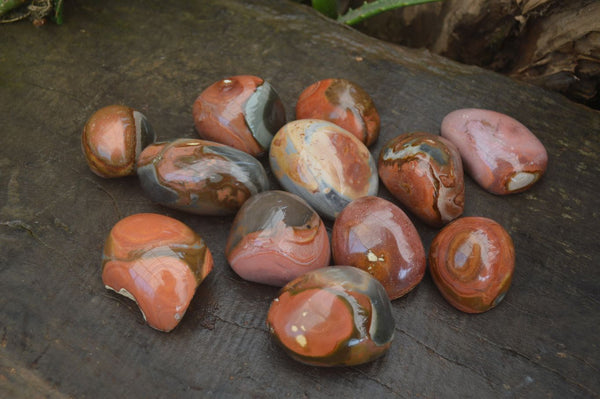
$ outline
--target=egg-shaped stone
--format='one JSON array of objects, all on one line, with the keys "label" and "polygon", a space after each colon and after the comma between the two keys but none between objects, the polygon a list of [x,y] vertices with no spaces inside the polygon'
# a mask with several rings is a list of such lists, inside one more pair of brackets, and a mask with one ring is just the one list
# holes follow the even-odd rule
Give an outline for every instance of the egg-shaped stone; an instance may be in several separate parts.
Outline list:
[{"label": "egg-shaped stone", "polygon": [[460,109],[450,113],[443,119],[441,127],[441,135],[453,142],[460,151],[466,172],[483,188],[492,193],[500,195],[521,192],[527,189],[540,179],[547,169],[548,156],[545,147],[533,133],[521,123],[509,116],[491,110],[475,109]]},{"label": "egg-shaped stone", "polygon": [[512,239],[503,227],[493,220],[482,217],[464,217],[456,220],[442,229],[434,239],[431,245],[429,255],[429,265],[432,278],[444,298],[452,305],[462,311],[469,313],[482,313],[498,305],[504,297],[510,286],[514,269],[515,255]]},{"label": "egg-shaped stone", "polygon": [[415,227],[406,214],[394,204],[384,199],[373,196],[366,196],[353,201],[336,217],[332,233],[332,251],[334,264],[355,266],[369,273],[382,284],[391,300],[396,299],[408,293],[422,280],[426,269],[426,258],[423,244]]},{"label": "egg-shaped stone", "polygon": [[459,217],[463,213],[465,196],[464,175],[460,153],[453,143],[442,137],[424,132],[415,132],[397,136],[389,141],[381,150],[378,162],[378,172],[385,187],[409,210],[420,219],[432,226],[439,227]]},{"label": "egg-shaped stone", "polygon": [[195,101],[193,105],[193,116],[196,129],[201,138],[225,144],[258,157],[268,150],[273,136],[286,122],[285,110],[283,104],[274,88],[266,81],[259,77],[248,75],[241,75],[226,78],[214,83],[203,91]]},{"label": "egg-shaped stone", "polygon": [[345,79],[325,79],[308,86],[300,95],[296,105],[296,119],[318,119],[330,121],[350,132],[369,147],[378,139],[380,128],[380,118],[372,99],[366,91],[357,84]]},{"label": "egg-shaped stone", "polygon": [[262,164],[249,154],[219,143],[194,139],[178,139],[173,141],[152,144],[143,151],[138,160],[137,171],[143,189],[153,201],[168,207],[198,214],[212,215],[234,214],[250,196],[268,189],[269,185],[267,176]]},{"label": "egg-shaped stone", "polygon": [[91,170],[99,176],[107,178],[121,177],[135,174],[136,159],[144,148],[155,140],[155,134],[151,126],[143,114],[129,107],[122,105],[111,105],[100,109],[93,114],[86,123],[81,137],[83,153]]},{"label": "egg-shaped stone", "polygon": [[231,267],[238,275],[246,280],[276,286],[282,286],[293,279],[308,271],[328,266],[330,258],[330,244],[326,229],[319,215],[301,198],[291,193],[277,190],[259,193],[247,200],[238,212],[231,228],[225,251],[226,257]]},{"label": "egg-shaped stone", "polygon": [[391,344],[394,334],[394,320],[392,315],[390,302],[382,285],[369,274],[357,268],[348,266],[331,266],[306,273],[284,286],[268,311],[267,324],[272,336],[292,358],[307,364],[319,366],[348,366],[362,364],[373,360],[384,354]]},{"label": "egg-shaped stone", "polygon": [[334,219],[344,207],[354,199],[368,195],[376,195],[378,190],[378,178],[375,161],[366,146],[353,135],[337,125],[323,120],[305,119],[289,122],[276,134],[272,142],[269,155],[271,168],[280,183],[285,189],[298,195],[304,199],[322,216]]},{"label": "egg-shaped stone", "polygon": [[155,329],[168,332],[177,326],[183,317],[198,286],[213,268],[213,259],[211,253],[200,236],[184,224],[172,218],[163,215],[146,213],[131,215],[119,221],[111,230],[105,244],[102,263],[102,280],[106,288],[128,297],[136,302],[147,323]]}]

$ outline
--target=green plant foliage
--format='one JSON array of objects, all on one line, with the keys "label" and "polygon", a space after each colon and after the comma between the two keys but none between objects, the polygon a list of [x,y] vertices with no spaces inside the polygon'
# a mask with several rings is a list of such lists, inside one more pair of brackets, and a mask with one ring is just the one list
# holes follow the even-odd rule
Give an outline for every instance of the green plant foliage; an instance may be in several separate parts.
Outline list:
[{"label": "green plant foliage", "polygon": [[312,7],[320,12],[325,15],[329,17],[334,19],[338,17],[337,4],[337,0],[312,0]]},{"label": "green plant foliage", "polygon": [[397,8],[439,1],[441,0],[378,0],[368,3],[365,2],[361,7],[355,9],[351,9],[343,15],[340,15],[337,19],[338,21],[349,25],[353,25],[373,16],[386,11]]}]

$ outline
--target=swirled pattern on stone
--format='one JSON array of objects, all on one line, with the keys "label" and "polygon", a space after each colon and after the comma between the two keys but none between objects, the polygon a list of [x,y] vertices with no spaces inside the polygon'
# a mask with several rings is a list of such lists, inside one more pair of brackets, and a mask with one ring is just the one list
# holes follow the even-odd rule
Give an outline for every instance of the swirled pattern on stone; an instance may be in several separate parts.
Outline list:
[{"label": "swirled pattern on stone", "polygon": [[490,219],[481,217],[464,217],[456,220],[441,230],[431,244],[429,255],[429,262],[431,275],[437,287],[447,301],[459,310],[470,313],[479,313],[484,312],[498,305],[505,295],[511,284],[515,261],[515,254],[512,239],[502,226]]},{"label": "swirled pattern on stone", "polygon": [[272,142],[269,156],[272,171],[285,189],[298,195],[307,201],[322,216],[334,219],[343,208],[354,199],[368,195],[376,195],[378,188],[378,177],[375,162],[366,146],[350,133],[331,122],[311,119],[304,119],[288,123],[276,134]]},{"label": "swirled pattern on stone", "polygon": [[202,140],[188,139],[180,139],[170,142],[157,143],[147,147],[142,153],[138,161],[138,175],[142,186],[150,199],[165,206],[197,214],[218,215],[235,213],[250,196],[268,189],[268,178],[262,165],[251,155],[222,144]]},{"label": "swirled pattern on stone", "polygon": [[383,286],[369,274],[357,268],[348,266],[331,266],[306,273],[286,285],[272,303],[267,316],[267,324],[273,337],[286,351],[292,358],[307,364],[319,366],[347,366],[356,365],[371,361],[384,354],[391,344],[394,333],[394,321],[389,300]]}]

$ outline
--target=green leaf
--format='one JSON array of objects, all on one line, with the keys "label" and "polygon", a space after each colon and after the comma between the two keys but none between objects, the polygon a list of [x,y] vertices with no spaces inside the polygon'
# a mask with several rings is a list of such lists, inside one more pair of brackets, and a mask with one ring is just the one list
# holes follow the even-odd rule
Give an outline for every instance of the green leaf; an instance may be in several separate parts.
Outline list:
[{"label": "green leaf", "polygon": [[349,25],[353,25],[373,16],[386,11],[397,8],[433,2],[442,1],[440,0],[377,0],[369,3],[365,3],[357,9],[350,9],[346,14],[342,15],[337,18],[338,21]]},{"label": "green leaf", "polygon": [[28,0],[0,0],[0,16],[1,16],[7,13],[7,12],[24,4]]},{"label": "green leaf", "polygon": [[312,0],[312,7],[320,12],[325,15],[329,17],[334,19],[338,17],[337,6],[337,0]]}]

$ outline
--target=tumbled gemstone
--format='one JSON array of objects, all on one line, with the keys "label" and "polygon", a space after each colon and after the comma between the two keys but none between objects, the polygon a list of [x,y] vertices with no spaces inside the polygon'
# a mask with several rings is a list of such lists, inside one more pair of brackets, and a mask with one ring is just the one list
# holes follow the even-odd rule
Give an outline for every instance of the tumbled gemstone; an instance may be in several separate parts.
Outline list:
[{"label": "tumbled gemstone", "polygon": [[151,327],[163,331],[169,331],[176,327],[183,317],[198,286],[213,268],[213,259],[211,253],[200,236],[184,224],[167,216],[147,213],[131,215],[119,221],[112,229],[105,243],[102,265],[102,279],[105,287],[136,301],[146,321]]}]

